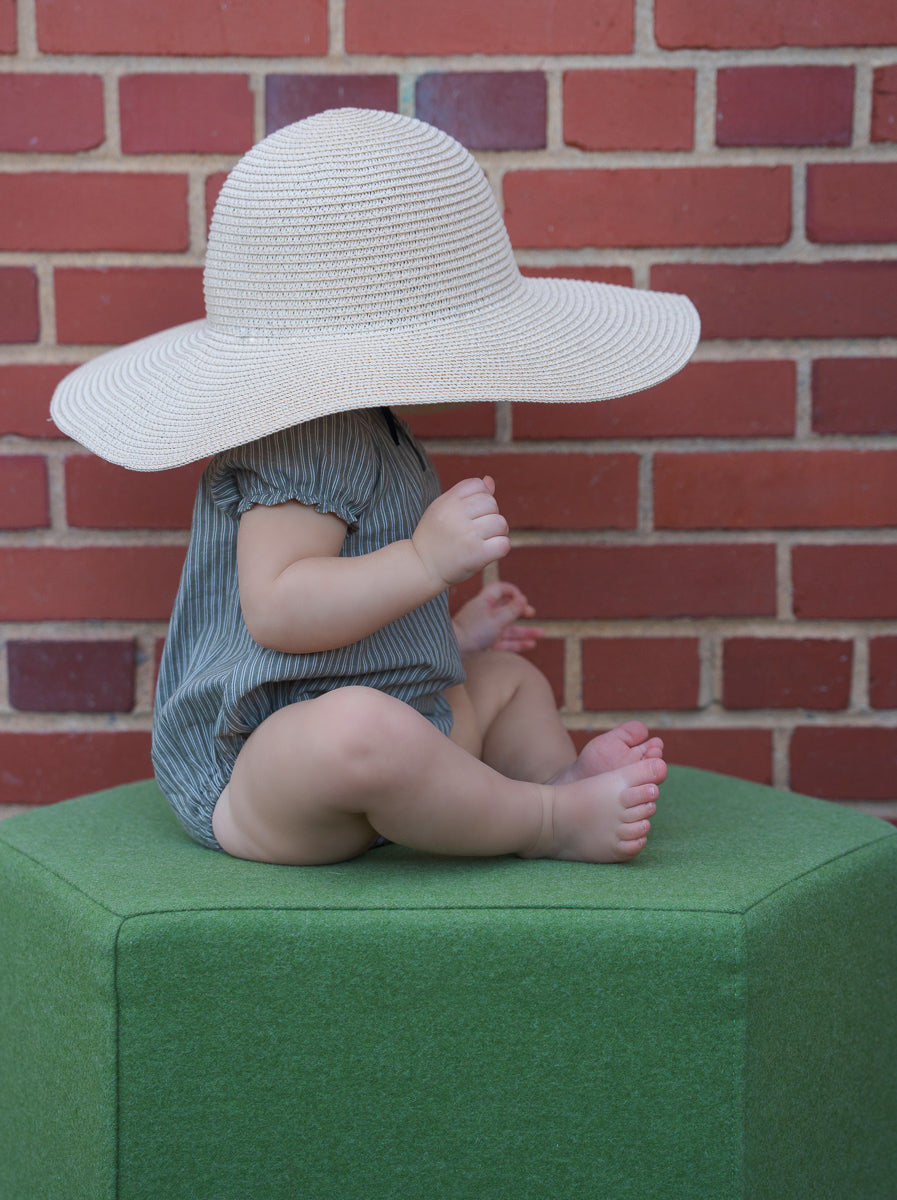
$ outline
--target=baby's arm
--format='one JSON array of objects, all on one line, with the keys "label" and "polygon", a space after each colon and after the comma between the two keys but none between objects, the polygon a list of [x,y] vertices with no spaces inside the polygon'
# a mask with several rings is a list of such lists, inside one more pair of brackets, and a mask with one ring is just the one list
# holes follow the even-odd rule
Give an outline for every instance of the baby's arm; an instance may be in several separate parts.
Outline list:
[{"label": "baby's arm", "polygon": [[515,624],[520,617],[528,618],[535,615],[535,611],[519,588],[510,582],[499,581],[487,585],[474,597],[460,608],[452,618],[461,653],[470,653],[491,648],[513,651],[532,649],[543,635],[540,628]]},{"label": "baby's arm", "polygon": [[494,481],[488,476],[484,479],[466,479],[436,499],[425,511],[411,537],[358,557],[338,557],[347,529],[342,519],[296,502],[252,508],[241,517],[237,553],[241,605],[248,631],[260,645],[290,653],[305,653],[336,648],[357,641],[438,595],[448,586],[466,579],[509,551],[508,527],[494,499]]}]

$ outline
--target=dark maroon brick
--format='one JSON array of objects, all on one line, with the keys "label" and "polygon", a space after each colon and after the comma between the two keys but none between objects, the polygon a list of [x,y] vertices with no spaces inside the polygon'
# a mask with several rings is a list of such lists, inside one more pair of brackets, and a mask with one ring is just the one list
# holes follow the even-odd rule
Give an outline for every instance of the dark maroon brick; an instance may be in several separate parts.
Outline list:
[{"label": "dark maroon brick", "polygon": [[396,111],[398,106],[398,81],[396,75],[347,75],[273,74],[267,76],[265,85],[266,133],[270,133],[284,126],[331,108],[348,107],[369,108],[384,111]]},{"label": "dark maroon brick", "polygon": [[59,712],[128,712],[134,705],[135,645],[132,640],[123,641],[12,641],[8,642],[9,694],[11,707],[24,711]]},{"label": "dark maroon brick", "polygon": [[416,83],[416,113],[419,118],[444,130],[472,150],[523,150],[544,148],[546,141],[546,81],[542,72],[511,71],[507,72],[435,72],[421,76]]},{"label": "dark maroon brick", "polygon": [[808,65],[725,67],[717,72],[717,144],[721,146],[760,146],[849,145],[851,140],[854,78],[854,67]]}]

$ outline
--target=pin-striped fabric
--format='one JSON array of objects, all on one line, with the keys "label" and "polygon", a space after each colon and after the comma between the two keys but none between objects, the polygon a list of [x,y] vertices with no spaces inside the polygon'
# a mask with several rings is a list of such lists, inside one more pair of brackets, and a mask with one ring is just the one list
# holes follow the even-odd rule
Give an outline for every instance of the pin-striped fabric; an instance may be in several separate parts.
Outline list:
[{"label": "pin-striped fabric", "polygon": [[358,642],[336,650],[296,655],[264,649],[251,639],[240,613],[235,546],[240,515],[251,507],[295,500],[340,517],[348,526],[341,556],[358,556],[411,535],[423,511],[440,491],[434,468],[406,425],[386,410],[369,409],[325,416],[214,457],[201,479],[194,511],[191,541],[163,655],[155,710],[153,756],[157,780],[189,834],[202,844],[218,849],[211,825],[211,814],[245,739],[268,715],[285,706],[353,683],[377,688],[410,704],[446,734],[451,730],[451,712],[442,692],[464,678],[445,593]]}]

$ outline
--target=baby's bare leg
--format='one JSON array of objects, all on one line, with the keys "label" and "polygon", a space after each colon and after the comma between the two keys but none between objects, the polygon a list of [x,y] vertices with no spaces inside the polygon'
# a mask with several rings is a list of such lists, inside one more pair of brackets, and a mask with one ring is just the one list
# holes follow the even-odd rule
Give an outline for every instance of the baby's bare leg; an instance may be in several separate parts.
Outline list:
[{"label": "baby's bare leg", "polygon": [[552,829],[546,829],[534,855],[594,861],[617,861],[635,856],[644,847],[656,805],[659,783],[667,776],[660,739],[651,738],[642,722],[629,722],[591,740],[579,756],[558,715],[552,693],[546,679],[531,663],[513,654],[489,651],[465,658],[467,701],[479,720],[483,760],[508,776],[552,785]]},{"label": "baby's bare leg", "polygon": [[409,706],[382,693],[362,687],[348,687],[280,710],[264,721],[245,743],[213,816],[213,829],[223,849],[236,856],[270,862],[307,864],[343,861],[367,850],[379,834],[413,848],[448,854],[488,856],[530,851],[541,838],[550,787],[507,779],[453,742]]},{"label": "baby's bare leg", "polygon": [[213,815],[213,829],[223,849],[234,856],[276,863],[315,864],[341,861],[365,852],[379,834],[418,850],[465,856],[521,855],[613,863],[633,857],[644,845],[663,764],[647,760],[598,777],[560,786],[507,778],[442,734],[411,707],[372,689],[351,686],[281,710],[264,721],[245,743]]},{"label": "baby's bare leg", "polygon": [[662,758],[663,742],[658,738],[650,736],[647,728],[641,721],[629,721],[606,733],[592,738],[579,756],[558,714],[551,688],[542,673],[529,661],[513,653],[486,651],[464,657],[467,679],[466,690],[478,717],[482,732],[482,758],[509,777],[555,783],[570,782],[630,765],[644,758]]}]

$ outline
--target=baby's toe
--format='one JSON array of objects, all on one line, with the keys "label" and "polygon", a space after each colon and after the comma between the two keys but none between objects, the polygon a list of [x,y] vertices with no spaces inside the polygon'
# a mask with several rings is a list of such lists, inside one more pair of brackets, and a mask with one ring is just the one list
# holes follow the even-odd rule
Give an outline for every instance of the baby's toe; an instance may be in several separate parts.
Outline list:
[{"label": "baby's toe", "polygon": [[647,802],[636,804],[631,807],[624,809],[621,818],[624,823],[629,824],[650,818],[657,812],[657,804],[652,800],[648,800]]},{"label": "baby's toe", "polygon": [[615,861],[620,862],[627,862],[634,858],[644,849],[647,844],[647,838],[644,836],[632,839],[621,839],[617,844],[615,857]]},{"label": "baby's toe", "polygon": [[621,841],[627,843],[637,840],[645,840],[650,832],[650,820],[643,819],[638,821],[624,824],[621,827],[618,835]]}]

